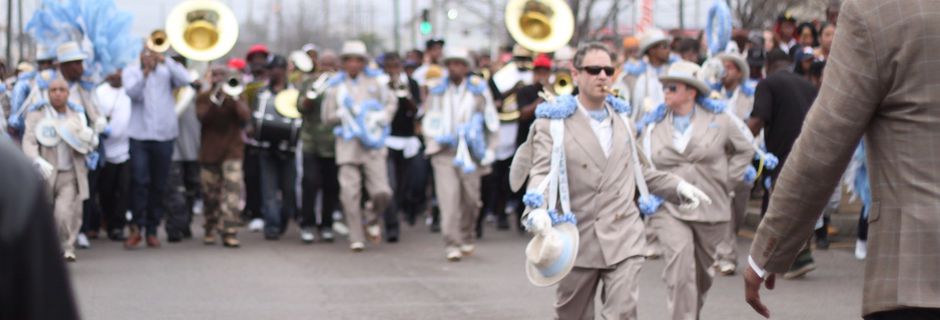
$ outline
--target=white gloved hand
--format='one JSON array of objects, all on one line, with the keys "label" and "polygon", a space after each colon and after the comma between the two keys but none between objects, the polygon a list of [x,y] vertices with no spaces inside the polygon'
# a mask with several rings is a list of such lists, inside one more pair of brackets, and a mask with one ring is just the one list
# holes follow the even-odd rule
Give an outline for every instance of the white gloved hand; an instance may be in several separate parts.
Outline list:
[{"label": "white gloved hand", "polygon": [[483,166],[488,166],[492,164],[496,160],[495,156],[495,152],[492,150],[486,150],[486,151],[483,158],[481,159],[480,164]]},{"label": "white gloved hand", "polygon": [[93,147],[97,147],[98,141],[97,135],[95,133],[92,129],[88,127],[83,127],[79,133],[78,138],[83,142]]},{"label": "white gloved hand", "polygon": [[551,219],[548,214],[547,210],[540,208],[533,210],[529,212],[525,221],[525,225],[528,231],[532,233],[540,233],[550,229],[552,225]]},{"label": "white gloved hand", "polygon": [[342,120],[345,120],[349,115],[349,111],[344,107],[339,107],[337,110],[337,117]]},{"label": "white gloved hand", "polygon": [[44,179],[49,179],[52,175],[55,168],[48,162],[41,158],[37,157],[34,161],[34,164]]},{"label": "white gloved hand", "polygon": [[690,184],[685,181],[681,181],[677,187],[677,192],[682,200],[681,209],[686,210],[691,210],[697,208],[702,203],[709,205],[712,203],[711,199],[702,191],[698,188]]},{"label": "white gloved hand", "polygon": [[105,128],[109,125],[108,124],[107,120],[103,117],[98,117],[94,124],[94,131],[100,133],[104,132]]}]

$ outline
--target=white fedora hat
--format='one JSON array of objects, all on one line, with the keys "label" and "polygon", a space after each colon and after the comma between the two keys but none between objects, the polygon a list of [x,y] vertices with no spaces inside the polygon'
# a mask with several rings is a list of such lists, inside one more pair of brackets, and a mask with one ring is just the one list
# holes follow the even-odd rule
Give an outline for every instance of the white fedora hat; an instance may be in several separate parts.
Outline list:
[{"label": "white fedora hat", "polygon": [[340,55],[341,59],[348,57],[357,57],[361,58],[365,60],[369,60],[367,48],[364,42],[357,40],[348,40],[350,41],[345,41],[342,47]]},{"label": "white fedora hat", "polygon": [[710,90],[706,82],[702,80],[702,70],[699,65],[685,61],[679,61],[672,64],[667,71],[666,74],[660,77],[660,81],[664,83],[668,81],[684,83],[697,89],[701,96],[708,96]]},{"label": "white fedora hat", "polygon": [[640,39],[639,51],[641,55],[645,55],[648,49],[657,43],[664,42],[672,40],[665,32],[659,29],[655,28],[651,28],[641,34]]},{"label": "white fedora hat", "polygon": [[450,61],[456,60],[458,61],[462,61],[468,65],[472,69],[474,65],[468,49],[462,48],[456,48],[448,47],[444,55],[443,62],[445,65]]},{"label": "white fedora hat", "polygon": [[739,69],[743,76],[742,80],[746,80],[749,79],[750,68],[747,62],[743,56],[739,54],[735,53],[723,53],[716,56],[723,60],[728,60],[733,62]]},{"label": "white fedora hat", "polygon": [[533,284],[541,287],[550,286],[560,281],[572,270],[578,253],[579,241],[579,232],[576,226],[570,223],[560,223],[540,233],[531,239],[526,248],[526,271],[529,281]]},{"label": "white fedora hat", "polygon": [[61,138],[57,131],[57,121],[52,118],[43,118],[35,125],[34,132],[35,136],[39,144],[48,147],[56,147],[61,140]]},{"label": "white fedora hat", "polygon": [[75,61],[80,61],[84,60],[88,57],[81,49],[77,42],[70,41],[62,44],[57,47],[56,52],[56,63],[63,63]]},{"label": "white fedora hat", "polygon": [[97,146],[97,142],[94,141],[94,133],[91,129],[77,121],[65,121],[59,123],[56,127],[57,132],[64,142],[76,151],[82,154],[86,154],[92,151]]}]

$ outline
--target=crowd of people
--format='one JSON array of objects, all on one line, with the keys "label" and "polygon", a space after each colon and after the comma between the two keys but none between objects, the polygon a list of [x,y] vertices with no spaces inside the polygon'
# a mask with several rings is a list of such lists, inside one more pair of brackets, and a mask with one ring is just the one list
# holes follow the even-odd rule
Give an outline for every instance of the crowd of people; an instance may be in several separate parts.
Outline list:
[{"label": "crowd of people", "polygon": [[[625,38],[606,37],[550,52],[534,53],[519,45],[502,48],[495,56],[449,45],[442,39],[428,39],[423,49],[372,55],[364,43],[352,39],[336,51],[311,43],[290,54],[273,53],[263,44],[252,45],[244,56],[209,64],[202,73],[193,72],[188,59],[145,44],[136,61],[106,74],[101,84],[83,79],[85,54],[77,42],[68,42],[20,64],[1,88],[5,136],[18,144],[46,181],[65,261],[77,261],[76,248],[87,248],[102,235],[131,249],[161,247],[160,226],[165,229],[165,241],[175,243],[201,235],[203,244],[239,248],[239,230],[245,228],[275,242],[296,222],[302,243],[331,243],[343,235],[352,251],[402,239],[401,224],[424,224],[444,237],[444,259],[458,261],[473,254],[487,221],[495,221],[497,230],[530,231],[536,235],[527,252],[530,281],[543,285],[558,283],[557,314],[562,319],[593,317],[595,292],[601,286],[602,314],[611,318],[636,318],[638,271],[644,259],[664,258],[669,310],[673,319],[697,319],[714,274],[734,275],[741,260],[755,267],[753,258],[738,259],[736,240],[751,198],[763,196],[764,212],[819,89],[836,30],[839,6],[826,9],[826,21],[801,22],[782,14],[770,30],[734,30],[730,41],[715,52],[702,38],[650,28]],[[784,278],[798,278],[815,269],[810,247],[828,248],[829,215],[838,208],[843,190],[837,186],[816,226],[815,241],[806,240]],[[861,146],[846,184],[865,201],[855,256],[865,259],[869,192],[854,171],[867,170]],[[550,243],[554,233],[576,249],[563,266],[541,260],[535,243]],[[203,214],[202,233],[193,232],[193,216]]]}]

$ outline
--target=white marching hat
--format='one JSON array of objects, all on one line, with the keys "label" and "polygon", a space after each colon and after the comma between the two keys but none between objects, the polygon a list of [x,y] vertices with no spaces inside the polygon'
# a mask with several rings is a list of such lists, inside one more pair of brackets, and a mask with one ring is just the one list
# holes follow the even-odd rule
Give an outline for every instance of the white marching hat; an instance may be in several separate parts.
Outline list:
[{"label": "white marching hat", "polygon": [[446,65],[449,61],[456,60],[462,61],[468,65],[469,67],[473,68],[473,62],[469,50],[464,48],[460,48],[448,47],[444,54],[443,63]]},{"label": "white marching hat", "polygon": [[660,81],[664,83],[668,81],[679,82],[686,84],[695,88],[699,91],[700,95],[705,96],[709,94],[710,90],[707,84],[702,79],[702,68],[697,64],[685,61],[679,61],[670,65],[670,66],[666,74],[660,77]]},{"label": "white marching hat", "polygon": [[90,128],[77,121],[65,121],[59,123],[56,127],[57,132],[64,142],[76,151],[82,154],[86,154],[94,150],[98,143],[94,133]]},{"label": "white marching hat", "polygon": [[750,78],[750,68],[747,62],[743,56],[739,54],[735,53],[721,53],[715,57],[725,60],[730,60],[736,65],[743,76],[742,80],[746,80]]},{"label": "white marching hat", "polygon": [[357,57],[361,58],[365,60],[369,60],[367,48],[364,42],[357,40],[350,40],[344,42],[340,55],[341,59],[348,57]]},{"label": "white marching hat", "polygon": [[640,37],[639,51],[641,55],[645,55],[648,49],[654,45],[661,42],[668,41],[671,39],[664,31],[655,28],[651,28],[643,33]]},{"label": "white marching hat", "polygon": [[84,60],[88,57],[81,49],[78,43],[71,41],[64,43],[57,47],[56,52],[56,63],[63,63],[75,61],[80,61]]},{"label": "white marching hat", "polygon": [[526,248],[526,271],[529,281],[536,286],[545,287],[555,284],[565,277],[573,268],[578,253],[579,243],[579,232],[576,226],[570,223],[559,223],[551,228],[537,234],[531,239]]}]

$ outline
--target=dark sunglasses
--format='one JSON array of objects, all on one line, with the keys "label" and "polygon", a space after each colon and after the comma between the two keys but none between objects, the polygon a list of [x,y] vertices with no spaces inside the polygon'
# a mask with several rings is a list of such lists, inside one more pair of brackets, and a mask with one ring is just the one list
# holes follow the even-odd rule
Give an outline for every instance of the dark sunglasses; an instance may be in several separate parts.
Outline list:
[{"label": "dark sunglasses", "polygon": [[673,84],[663,87],[664,92],[665,91],[666,91],[674,93],[678,91],[678,85],[674,84]]},{"label": "dark sunglasses", "polygon": [[615,71],[615,67],[611,67],[589,66],[585,66],[581,68],[581,70],[586,72],[590,75],[597,75],[602,71],[604,71],[606,75],[611,76],[612,76]]}]

